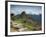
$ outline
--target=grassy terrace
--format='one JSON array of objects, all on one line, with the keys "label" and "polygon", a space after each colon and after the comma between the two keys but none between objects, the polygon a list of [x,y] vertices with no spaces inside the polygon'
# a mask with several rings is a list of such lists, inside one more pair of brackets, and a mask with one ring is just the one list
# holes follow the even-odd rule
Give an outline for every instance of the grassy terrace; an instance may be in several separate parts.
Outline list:
[{"label": "grassy terrace", "polygon": [[[25,14],[25,13],[20,14],[22,15],[12,16],[11,15],[11,19],[15,24],[16,22],[15,27],[17,25],[19,28],[19,24],[22,24],[20,25],[24,28],[27,28],[27,31],[34,31],[41,30],[41,23],[39,21],[35,21],[33,20],[34,18],[32,20],[31,14],[30,16]],[[14,28],[14,26],[11,30],[13,29],[17,31],[17,29],[20,30],[17,28],[18,29]],[[14,25],[13,23],[12,25]],[[37,16],[37,15],[36,14],[36,16]],[[21,31],[21,28],[20,29]],[[26,29],[25,29],[25,30],[26,30]]]}]

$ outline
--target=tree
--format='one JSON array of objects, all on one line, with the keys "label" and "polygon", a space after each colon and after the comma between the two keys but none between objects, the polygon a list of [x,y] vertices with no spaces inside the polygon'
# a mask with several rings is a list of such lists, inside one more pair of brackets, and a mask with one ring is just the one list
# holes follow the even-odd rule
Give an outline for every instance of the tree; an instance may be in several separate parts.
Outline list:
[{"label": "tree", "polygon": [[14,16],[13,12],[12,14],[11,12],[11,16]]},{"label": "tree", "polygon": [[11,13],[11,20],[13,20],[14,22],[15,18],[15,17],[13,13]]}]

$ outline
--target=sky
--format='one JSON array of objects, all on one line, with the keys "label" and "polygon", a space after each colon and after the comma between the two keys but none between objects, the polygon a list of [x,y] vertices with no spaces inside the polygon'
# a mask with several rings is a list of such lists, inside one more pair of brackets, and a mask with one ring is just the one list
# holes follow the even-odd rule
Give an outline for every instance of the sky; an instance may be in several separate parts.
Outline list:
[{"label": "sky", "polygon": [[10,8],[10,12],[16,15],[19,14],[21,14],[24,10],[26,13],[27,14],[33,14],[38,15],[42,13],[42,7],[40,6],[31,6],[19,5],[11,5]]}]

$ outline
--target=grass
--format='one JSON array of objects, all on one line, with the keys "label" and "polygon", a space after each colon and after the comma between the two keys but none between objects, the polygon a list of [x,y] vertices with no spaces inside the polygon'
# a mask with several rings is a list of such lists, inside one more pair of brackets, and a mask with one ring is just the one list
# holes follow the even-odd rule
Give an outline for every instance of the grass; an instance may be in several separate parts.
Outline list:
[{"label": "grass", "polygon": [[26,20],[20,19],[16,19],[15,21],[18,25],[20,22],[23,26],[24,27],[28,28],[28,30],[32,30],[33,26],[32,23],[26,21],[26,24],[24,21]]},{"label": "grass", "polygon": [[[28,28],[29,31],[34,31],[39,29],[35,29],[38,28],[36,27],[38,22],[34,21],[32,22],[28,22],[26,18],[19,18],[19,19],[15,17],[12,17],[12,19],[15,23],[19,24],[23,24],[21,25],[25,28]],[[38,25],[39,28],[41,26]]]}]

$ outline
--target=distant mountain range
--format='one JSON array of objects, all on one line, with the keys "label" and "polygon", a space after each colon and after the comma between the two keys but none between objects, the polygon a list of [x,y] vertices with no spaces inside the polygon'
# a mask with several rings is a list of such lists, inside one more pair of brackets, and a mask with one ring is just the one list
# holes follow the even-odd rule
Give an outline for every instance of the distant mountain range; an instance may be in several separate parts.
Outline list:
[{"label": "distant mountain range", "polygon": [[27,14],[23,11],[21,14],[15,15],[17,19],[18,18],[32,18],[30,19],[36,21],[41,22],[42,16],[41,14],[37,15]]},{"label": "distant mountain range", "polygon": [[[31,17],[32,20],[36,21],[41,22],[42,18],[42,15],[33,15],[27,14],[25,15]],[[22,15],[20,16],[20,14],[19,14],[17,15],[16,16],[16,17],[21,17],[21,16],[24,17]]]},{"label": "distant mountain range", "polygon": [[32,19],[37,21],[41,22],[42,16],[40,15],[32,15]]}]

